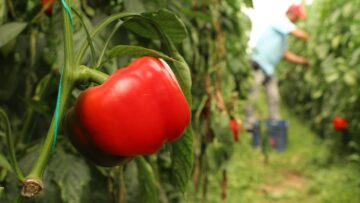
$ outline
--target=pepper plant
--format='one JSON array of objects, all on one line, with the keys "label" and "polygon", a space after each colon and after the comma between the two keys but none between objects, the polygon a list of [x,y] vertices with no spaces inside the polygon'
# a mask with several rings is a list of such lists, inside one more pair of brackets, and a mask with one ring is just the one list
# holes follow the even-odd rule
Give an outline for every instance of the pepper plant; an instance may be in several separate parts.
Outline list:
[{"label": "pepper plant", "polygon": [[[219,198],[226,199],[227,189],[227,164],[233,152],[233,146],[235,142],[231,131],[230,120],[236,120],[240,126],[242,125],[244,105],[250,81],[250,68],[248,64],[246,43],[248,38],[248,33],[250,26],[249,19],[241,11],[241,7],[244,6],[243,1],[214,1],[194,1],[187,3],[174,3],[174,7],[178,10],[179,14],[183,19],[189,31],[189,44],[184,44],[183,48],[185,59],[191,64],[193,77],[193,105],[195,109],[193,119],[195,134],[195,159],[193,177],[193,182],[196,199],[193,201],[206,201],[207,197],[208,185],[209,177],[216,176],[220,174],[219,185],[222,189],[222,194],[219,194]],[[190,18],[187,15],[192,14]]]},{"label": "pepper plant", "polygon": [[[343,152],[353,151],[349,154],[350,160],[358,160],[360,141],[358,134],[359,128],[359,123],[358,104],[360,96],[358,89],[359,68],[360,44],[359,38],[360,28],[359,24],[360,20],[360,16],[357,11],[360,5],[360,1],[353,1],[349,2],[321,0],[314,3],[309,10],[309,16],[307,22],[301,26],[310,31],[311,37],[308,44],[299,43],[293,43],[292,49],[297,50],[311,59],[311,66],[305,69],[291,64],[285,63],[281,66],[280,74],[281,92],[285,103],[290,106],[293,112],[300,116],[315,130],[324,138],[332,141],[337,153],[342,156]],[[349,130],[350,142],[346,144],[342,143],[342,139],[343,135],[335,130],[332,125],[332,120],[339,116],[345,119],[349,122],[348,130]]]},{"label": "pepper plant", "polygon": [[[19,182],[23,185],[21,193],[22,196],[30,197],[38,195],[43,189],[43,176],[51,154],[54,153],[56,140],[56,126],[61,126],[66,111],[69,107],[72,97],[73,90],[77,87],[86,88],[95,84],[100,84],[107,80],[108,75],[96,69],[102,69],[106,56],[106,60],[124,55],[136,56],[147,55],[162,58],[168,62],[173,69],[175,76],[168,76],[173,80],[179,81],[178,88],[182,88],[188,104],[191,104],[191,98],[190,91],[191,85],[190,72],[186,63],[182,57],[177,51],[174,42],[179,42],[186,37],[186,33],[183,24],[177,17],[167,10],[161,10],[157,12],[143,13],[124,13],[114,14],[106,18],[93,29],[92,33],[88,30],[79,12],[74,7],[71,11],[65,4],[71,5],[71,1],[62,2],[64,8],[62,9],[63,23],[64,57],[63,68],[59,67],[60,77],[58,104],[55,111],[47,134],[45,140],[41,145],[39,155],[27,176],[24,176],[16,161],[15,148],[12,135],[10,122],[6,115],[5,111],[1,111],[2,119],[5,125],[5,132],[12,168]],[[171,146],[172,152],[174,174],[176,175],[175,181],[178,181],[179,189],[184,190],[187,182],[186,172],[191,170],[191,136],[191,127],[189,127],[184,134],[181,139]],[[125,27],[135,33],[142,33],[140,26],[146,25],[147,37],[157,37],[167,55],[155,50],[137,46],[128,46],[124,45],[116,46],[109,50],[109,42],[117,29]],[[96,55],[94,51],[94,39],[97,34],[102,31],[111,23],[117,23],[112,34],[110,33],[109,39],[101,50],[100,55],[96,64],[90,64],[92,68],[88,67],[81,63],[88,47],[91,47],[91,56],[94,62]],[[74,43],[74,33],[75,27],[71,13],[77,14],[79,20],[86,32],[87,36],[87,40],[83,42],[79,50],[75,52]],[[6,24],[1,28],[17,28],[21,32],[18,25]],[[172,26],[166,26],[166,22],[158,20],[164,18],[171,20]],[[143,159],[139,158],[138,165],[150,165]],[[183,131],[185,128],[177,130],[178,135],[170,140],[176,139]],[[180,155],[182,160],[190,159],[186,162],[180,162],[177,160]],[[174,98],[173,103],[179,98]],[[56,154],[51,158],[56,159]],[[43,7],[41,12],[47,9]],[[169,33],[169,27],[173,33]],[[125,89],[127,84],[123,84]],[[153,150],[149,153],[157,152]],[[130,155],[139,155],[135,153]],[[3,44],[9,43],[5,41]],[[188,125],[185,123],[184,127]]]},{"label": "pepper plant", "polygon": [[[8,202],[17,198],[21,201],[19,184],[25,186],[22,194],[34,197],[23,199],[28,202],[178,202],[188,198],[184,194],[192,176],[195,185],[206,185],[205,179],[214,174],[221,168],[223,188],[226,194],[226,161],[231,155],[232,137],[229,122],[230,118],[234,118],[241,124],[243,100],[246,96],[248,81],[250,70],[247,65],[246,44],[248,21],[240,11],[243,2],[238,0],[216,1],[117,0],[97,1],[88,0],[74,1],[65,1],[72,16],[72,21],[60,1],[36,1],[32,0],[25,2],[0,0],[0,60],[2,65],[0,87],[0,99],[2,109],[0,143],[0,201]],[[90,128],[86,128],[77,121],[79,116],[74,117],[71,109],[76,109],[79,96],[107,84],[108,77],[118,71],[127,71],[130,61],[138,61],[142,56],[160,58],[166,62],[174,73],[188,104],[192,115],[190,124],[180,138],[164,145],[155,154],[142,156],[112,156],[96,148],[85,148],[68,141],[76,137],[72,131],[77,128],[87,135]],[[143,125],[148,125],[153,121],[149,119],[141,123],[133,124],[140,131]],[[133,116],[130,112],[128,120],[124,116],[122,122],[127,122]],[[61,88],[59,102],[57,102],[59,83]],[[57,123],[58,128],[57,139],[54,133]],[[142,109],[146,109],[147,102],[143,101]],[[12,172],[17,173],[18,181],[14,176]],[[206,198],[206,187],[202,192]],[[99,165],[113,166],[108,168]],[[97,131],[91,127],[91,132]],[[209,136],[215,139],[209,140]]]}]

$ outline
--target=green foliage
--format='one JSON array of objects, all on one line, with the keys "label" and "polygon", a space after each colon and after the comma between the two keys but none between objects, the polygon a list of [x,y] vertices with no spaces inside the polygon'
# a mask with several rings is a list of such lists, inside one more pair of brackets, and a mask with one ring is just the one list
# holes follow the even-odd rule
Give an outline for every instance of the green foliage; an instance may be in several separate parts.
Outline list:
[{"label": "green foliage", "polygon": [[4,157],[1,153],[0,155],[0,166],[3,170],[12,171],[11,165],[10,164],[5,157],[5,155]]},{"label": "green foliage", "polygon": [[[156,22],[159,26],[162,32],[166,33],[167,36],[171,39],[173,43],[177,44],[182,42],[187,36],[186,29],[183,23],[178,17],[168,10],[162,9],[163,10],[141,14],[151,20]],[[143,37],[151,39],[160,39],[161,37],[156,29],[150,24],[142,19],[138,19],[132,20],[126,22],[125,26],[134,32]]]},{"label": "green foliage", "polygon": [[59,149],[55,155],[54,154],[53,160],[49,166],[49,171],[54,171],[54,180],[57,184],[60,189],[61,193],[61,197],[64,202],[74,203],[79,202],[81,197],[83,193],[84,187],[89,183],[91,178],[90,173],[89,167],[86,165],[84,160],[70,154],[67,154]]},{"label": "green foliage", "polygon": [[127,165],[124,173],[125,177],[126,187],[128,191],[127,202],[132,203],[140,202],[149,203],[155,203],[160,202],[160,186],[157,178],[152,166],[150,159],[146,159],[145,157],[138,157],[134,162]]},{"label": "green foliage", "polygon": [[155,203],[159,202],[159,195],[158,190],[157,181],[155,177],[154,172],[151,166],[143,157],[140,157],[136,159],[136,161],[139,175],[138,176],[138,180],[140,184],[141,189],[140,193],[140,197],[139,201],[141,202],[148,203]]},{"label": "green foliage", "polygon": [[109,58],[126,55],[135,56],[151,56],[155,57],[160,58],[171,61],[173,61],[175,60],[166,55],[160,52],[142,47],[136,46],[122,45],[118,45],[109,50],[108,53]]},{"label": "green foliage", "polygon": [[247,32],[249,29],[249,19],[240,12],[240,1],[216,1],[212,2],[208,1],[178,1],[169,7],[175,9],[183,20],[188,31],[189,37],[182,45],[181,53],[190,66],[192,81],[192,101],[194,130],[195,162],[193,178],[196,191],[202,191],[204,196],[206,196],[208,178],[219,169],[226,169],[226,166],[233,153],[232,148],[234,143],[229,126],[229,118],[232,116],[241,120],[240,116],[242,113],[242,103],[238,100],[246,98],[249,75],[250,71],[246,51]]},{"label": "green foliage", "polygon": [[[189,104],[191,107],[191,78],[190,69],[183,57],[178,52],[174,46],[174,43],[182,41],[186,36],[185,28],[181,20],[167,10],[159,10],[161,11],[150,13],[145,13],[141,15],[146,17],[143,18],[127,21],[125,26],[129,27],[134,32],[139,34],[144,37],[153,38],[156,36],[160,37],[170,56],[175,59],[171,61],[171,66]],[[182,137],[179,140],[172,144],[172,166],[173,178],[172,182],[178,187],[180,191],[185,192],[187,183],[189,182],[193,161],[192,141],[193,137],[191,124],[186,130]],[[145,32],[142,30],[145,25],[151,25],[150,27],[147,27]],[[151,32],[153,29],[153,35]]]},{"label": "green foliage", "polygon": [[[289,203],[296,203],[300,202],[313,203],[340,203],[344,202],[355,203],[359,202],[360,195],[359,181],[358,177],[360,172],[357,164],[347,162],[343,159],[338,160],[334,160],[334,153],[329,142],[321,139],[310,129],[293,114],[283,110],[282,115],[287,118],[290,124],[287,150],[282,153],[271,152],[269,156],[269,161],[266,165],[264,162],[264,156],[259,149],[255,150],[249,145],[252,137],[248,134],[244,134],[240,139],[240,143],[234,145],[234,152],[227,165],[228,181],[228,185],[227,189],[228,195],[226,202],[233,203],[239,202],[260,203],[270,202]],[[213,203],[221,202],[219,185],[222,175],[221,170],[218,170],[209,177],[207,202]],[[186,202],[195,203],[201,201],[201,194],[195,192],[194,187],[188,193]],[[262,99],[264,105],[266,100]]]},{"label": "green foliage", "polygon": [[231,158],[234,150],[233,140],[233,136],[229,127],[230,120],[228,116],[225,111],[219,112],[221,111],[213,110],[214,116],[210,125],[215,135],[213,142],[207,150],[208,155],[209,159],[209,169],[216,174],[220,169],[227,168],[228,162]]},{"label": "green foliage", "polygon": [[26,28],[27,24],[28,23],[20,22],[11,22],[13,23],[8,23],[1,26],[0,29],[0,47],[4,46],[5,45],[15,38]]},{"label": "green foliage", "polygon": [[193,160],[194,162],[193,153],[193,132],[192,127],[189,127],[182,136],[179,141],[175,142],[172,146],[172,153],[171,157],[172,161],[172,174],[173,180],[172,182],[178,187],[180,191],[185,192],[187,188],[188,183],[190,179],[191,173],[193,166]]},{"label": "green foliage", "polygon": [[253,1],[251,0],[246,0],[244,1],[246,6],[249,7],[253,7]]},{"label": "green foliage", "polygon": [[[217,120],[215,116],[208,118],[217,143],[221,144],[220,148],[215,147],[213,153],[220,155],[215,164],[222,167],[232,154],[232,139],[228,126],[229,114],[239,117],[242,108],[238,99],[246,97],[246,78],[250,70],[247,64],[246,49],[247,32],[249,28],[249,21],[240,11],[242,1],[235,0],[221,1],[214,7],[207,1],[193,1],[189,0],[177,1],[156,0],[152,1],[140,0],[114,0],[102,1],[82,0],[71,3],[74,15],[74,53],[83,52],[75,59],[78,63],[100,69],[110,73],[127,64],[134,57],[145,55],[163,58],[168,61],[178,80],[189,103],[193,103],[192,112],[198,111],[199,102],[206,94],[213,103],[212,112],[222,111],[221,120]],[[56,1],[53,14],[48,16],[41,12],[41,2],[32,0],[25,3],[14,1],[5,2],[0,0],[0,59],[2,67],[0,71],[0,104],[8,111],[15,141],[16,154],[22,169],[27,175],[39,155],[40,144],[49,127],[55,106],[60,69],[64,63],[64,47],[62,13],[60,1]],[[45,171],[44,180],[45,188],[42,194],[24,202],[120,202],[120,196],[131,202],[181,202],[192,175],[194,159],[194,135],[199,135],[201,140],[207,136],[203,130],[200,135],[190,125],[181,139],[165,147],[156,155],[149,157],[139,157],[124,167],[124,179],[118,168],[106,169],[97,167],[83,159],[69,144],[60,126],[57,148],[52,154]],[[8,202],[17,198],[20,189],[5,158],[4,132],[0,131],[0,194],[4,189],[4,195],[0,198],[0,202]],[[225,109],[217,109],[215,91],[205,92],[204,76],[211,78],[211,89],[216,87],[224,101]],[[69,99],[69,107],[80,93],[94,84],[76,84]],[[125,17],[124,11],[134,14]],[[124,194],[123,185],[128,189]],[[221,125],[220,132],[216,125]],[[132,12],[146,12],[141,14]],[[89,43],[91,49],[87,49]]]},{"label": "green foliage", "polygon": [[[309,13],[308,20],[301,26],[310,31],[311,38],[308,44],[299,42],[292,45],[291,49],[309,57],[311,61],[311,66],[307,68],[286,63],[283,64],[280,71],[281,92],[284,100],[288,106],[291,106],[293,111],[303,118],[323,137],[329,138],[336,141],[334,147],[340,152],[350,151],[359,153],[360,151],[352,146],[360,144],[360,138],[357,133],[360,128],[359,121],[358,106],[360,95],[358,90],[360,73],[357,67],[360,62],[359,58],[360,50],[360,41],[358,37],[360,33],[360,16],[357,11],[360,6],[360,1],[350,1],[352,2],[322,0],[315,2],[309,9]],[[332,117],[339,115],[349,120],[350,124],[349,128],[351,137],[351,142],[341,144],[341,133],[335,132],[331,125]]]}]

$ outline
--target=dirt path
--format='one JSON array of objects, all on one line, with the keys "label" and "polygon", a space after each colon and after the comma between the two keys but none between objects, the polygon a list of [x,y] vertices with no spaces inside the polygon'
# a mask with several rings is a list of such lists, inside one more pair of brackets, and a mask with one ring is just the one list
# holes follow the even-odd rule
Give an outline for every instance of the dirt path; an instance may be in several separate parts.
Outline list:
[{"label": "dirt path", "polygon": [[[282,154],[275,151],[270,152],[269,162],[265,164],[263,155],[260,149],[254,149],[251,145],[251,136],[247,134],[240,137],[240,143],[236,144],[234,153],[228,163],[222,167],[227,170],[227,198],[224,202],[220,198],[221,193],[220,189],[221,171],[216,175],[209,176],[207,203],[360,203],[360,175],[359,164],[346,161],[346,157],[338,161],[331,161],[332,154],[336,152],[330,150],[328,141],[322,140],[295,117],[284,112],[289,121],[288,144],[287,149]],[[195,201],[189,201],[185,203],[198,202],[199,198]]]},{"label": "dirt path", "polygon": [[305,191],[308,187],[308,179],[307,181],[300,172],[296,171],[285,171],[281,173],[283,180],[279,183],[275,185],[276,184],[265,184],[261,186],[262,193],[263,192],[267,194],[280,195],[287,192],[285,191],[289,189],[300,191]]}]

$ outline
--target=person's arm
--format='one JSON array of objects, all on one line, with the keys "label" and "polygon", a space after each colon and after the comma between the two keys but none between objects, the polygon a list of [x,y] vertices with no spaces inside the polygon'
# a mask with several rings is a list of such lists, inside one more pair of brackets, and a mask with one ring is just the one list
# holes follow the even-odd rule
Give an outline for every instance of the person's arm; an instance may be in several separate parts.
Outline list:
[{"label": "person's arm", "polygon": [[305,57],[300,56],[288,51],[285,51],[284,54],[284,58],[289,61],[294,63],[299,64],[308,65],[309,63],[308,59],[304,58]]},{"label": "person's arm", "polygon": [[294,30],[290,32],[290,34],[296,37],[305,41],[308,41],[309,37],[309,34],[306,32],[300,29],[296,29],[298,28],[294,29]]}]

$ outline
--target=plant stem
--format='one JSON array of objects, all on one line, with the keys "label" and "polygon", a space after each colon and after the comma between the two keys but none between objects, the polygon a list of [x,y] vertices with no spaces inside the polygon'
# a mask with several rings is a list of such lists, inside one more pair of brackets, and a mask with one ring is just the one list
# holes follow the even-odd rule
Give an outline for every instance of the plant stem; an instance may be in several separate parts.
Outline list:
[{"label": "plant stem", "polygon": [[53,4],[52,1],[48,1],[41,9],[36,15],[36,16],[32,18],[30,22],[33,24],[38,23],[40,19],[48,8],[51,8],[49,7]]},{"label": "plant stem", "polygon": [[11,136],[11,128],[9,120],[7,115],[0,107],[0,116],[5,122],[5,130],[6,142],[8,150],[10,156],[10,160],[12,168],[17,178],[20,182],[22,182],[24,181],[24,177],[22,171],[21,171],[16,159],[15,149],[14,142]]},{"label": "plant stem", "polygon": [[16,16],[16,15],[12,1],[13,0],[7,0],[8,7],[11,15],[14,19]]},{"label": "plant stem", "polygon": [[91,58],[91,62],[92,60],[91,65],[94,66],[95,64],[95,57],[96,59],[95,49],[92,41],[91,38],[89,31],[89,30],[86,25],[81,15],[77,10],[72,8],[71,10],[72,10],[74,14],[78,17],[83,27],[83,28],[85,31],[87,37],[87,41],[90,46],[91,56],[92,56]]},{"label": "plant stem", "polygon": [[108,75],[104,73],[88,67],[83,65],[82,65],[78,67],[78,71],[76,77],[76,81],[88,81],[95,82],[99,84],[101,84],[108,79],[109,76]]},{"label": "plant stem", "polygon": [[[96,27],[94,29],[92,33],[91,34],[91,39],[92,39],[107,26],[111,23],[119,19],[122,19],[128,17],[138,16],[138,14],[134,13],[118,13],[120,14],[115,14],[107,18],[101,23]],[[84,55],[89,44],[88,45],[88,41],[85,41],[81,47],[77,55],[75,62],[76,65],[80,65],[81,60]]]},{"label": "plant stem", "polygon": [[[71,91],[73,87],[75,77],[74,76],[76,70],[76,66],[74,66],[73,42],[73,38],[72,27],[69,17],[64,8],[63,11],[64,33],[64,42],[65,60],[63,73],[63,77],[62,86],[60,103],[59,108],[59,127],[63,116],[66,105],[70,96]],[[22,195],[30,197],[39,194],[41,191],[43,186],[42,183],[42,176],[46,166],[46,164],[50,156],[54,139],[55,113],[54,113],[51,124],[49,128],[48,132],[38,158],[30,173],[27,177],[22,191]],[[70,0],[65,0],[69,4]]]},{"label": "plant stem", "polygon": [[[52,69],[51,72],[42,78],[36,87],[35,93],[33,97],[31,98],[35,101],[42,101],[40,100],[44,97],[43,96],[48,89],[50,85],[50,82],[54,76],[54,72]],[[29,106],[26,113],[25,112],[24,124],[22,128],[20,136],[17,137],[15,141],[15,147],[17,146],[24,141],[25,134],[28,133],[28,130],[33,119],[34,113],[35,111],[33,107],[29,105]]]},{"label": "plant stem", "polygon": [[96,69],[100,69],[100,66],[103,60],[103,58],[107,49],[108,46],[112,38],[116,32],[121,26],[123,23],[123,21],[121,21],[117,23],[110,34],[106,42],[100,55],[96,65],[95,67]]},{"label": "plant stem", "polygon": [[121,166],[117,169],[118,173],[119,183],[118,202],[120,203],[124,203],[128,202],[125,200],[127,199],[126,196],[126,188],[124,176],[124,168],[125,167]]},{"label": "plant stem", "polygon": [[[41,150],[39,157],[31,171],[29,175],[28,174],[28,178],[41,179],[41,177],[44,171],[47,161],[48,160],[51,153],[52,146],[54,139],[54,131],[55,119],[55,115],[54,115],[49,129],[46,138],[42,147]],[[59,110],[59,118],[62,118],[63,117],[66,104],[71,92],[71,91],[67,90],[63,90],[61,94],[61,98]],[[60,124],[61,119],[59,119],[59,126]]]}]

